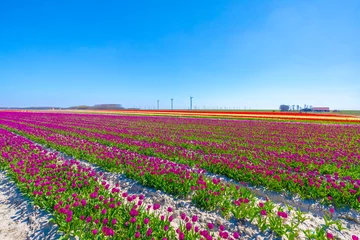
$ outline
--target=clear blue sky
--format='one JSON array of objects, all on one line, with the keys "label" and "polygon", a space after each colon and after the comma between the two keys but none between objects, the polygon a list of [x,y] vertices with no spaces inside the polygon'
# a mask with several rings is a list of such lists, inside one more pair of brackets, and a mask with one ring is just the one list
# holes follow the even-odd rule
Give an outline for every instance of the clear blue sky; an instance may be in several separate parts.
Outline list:
[{"label": "clear blue sky", "polygon": [[161,108],[169,108],[172,97],[176,108],[188,108],[190,94],[194,97],[193,105],[199,108],[229,107],[259,109],[277,109],[281,103],[298,105],[328,106],[332,109],[360,109],[360,0],[287,1],[235,0],[127,1],[30,1],[0,0],[0,107],[47,106],[57,106],[64,107],[83,104],[119,103],[126,107],[154,108],[159,98]]}]

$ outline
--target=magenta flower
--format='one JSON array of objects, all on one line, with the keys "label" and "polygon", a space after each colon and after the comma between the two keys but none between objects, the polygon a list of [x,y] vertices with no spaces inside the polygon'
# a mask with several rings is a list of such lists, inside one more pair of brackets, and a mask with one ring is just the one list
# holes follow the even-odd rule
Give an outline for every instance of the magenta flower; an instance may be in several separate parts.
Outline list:
[{"label": "magenta flower", "polygon": [[228,232],[223,232],[220,234],[222,238],[227,239],[228,239],[228,235],[229,237]]},{"label": "magenta flower", "polygon": [[147,235],[148,237],[152,235],[152,230],[153,229],[149,228],[146,233],[146,237]]},{"label": "magenta flower", "polygon": [[90,194],[90,198],[93,198],[91,199],[97,198],[98,194],[97,192],[94,192]]},{"label": "magenta flower", "polygon": [[264,216],[268,215],[267,214],[266,209],[265,211],[264,209],[260,211],[260,214]]},{"label": "magenta flower", "polygon": [[88,223],[92,221],[92,217],[90,216],[89,215],[86,219],[87,224]]},{"label": "magenta flower", "polygon": [[117,219],[114,218],[114,220],[113,218],[111,222],[113,226],[114,225],[117,223]]},{"label": "magenta flower", "polygon": [[186,222],[186,230],[189,231],[192,229],[192,225],[189,221],[187,224]]},{"label": "magenta flower", "polygon": [[148,224],[149,223],[149,219],[147,218],[144,219],[144,224]]},{"label": "magenta flower", "polygon": [[67,222],[71,222],[72,220],[72,216],[70,215],[71,216],[67,216],[66,221]]},{"label": "magenta flower", "polygon": [[95,235],[99,232],[98,231],[97,229],[93,229],[92,231],[93,235]]},{"label": "magenta flower", "polygon": [[288,216],[289,215],[285,212],[280,212],[280,210],[277,214],[278,216],[284,218],[285,220]]},{"label": "magenta flower", "polygon": [[220,225],[219,229],[221,230],[219,231],[224,231],[225,229],[226,228],[222,225]]},{"label": "magenta flower", "polygon": [[141,235],[140,232],[136,232],[135,234],[135,238],[140,238]]},{"label": "magenta flower", "polygon": [[160,204],[154,204],[153,207],[154,210],[156,210],[160,208]]},{"label": "magenta flower", "polygon": [[208,231],[206,230],[202,230],[204,231],[200,231],[200,235],[205,237],[206,239],[209,235],[210,236]]},{"label": "magenta flower", "polygon": [[107,228],[107,231],[106,236],[114,236],[114,232],[113,229],[109,228]]},{"label": "magenta flower", "polygon": [[333,239],[334,237],[332,233],[328,232],[326,235],[327,238],[329,239]]},{"label": "magenta flower", "polygon": [[132,210],[131,208],[130,215],[133,217],[138,216],[138,214],[139,214],[137,210],[133,208]]},{"label": "magenta flower", "polygon": [[220,179],[213,178],[212,181],[216,186],[219,182],[220,184]]},{"label": "magenta flower", "polygon": [[193,223],[197,222],[198,218],[199,217],[195,215],[193,216],[192,217],[192,222],[195,222]]},{"label": "magenta flower", "polygon": [[240,235],[238,232],[234,232],[233,235],[234,238],[237,239],[241,236]]},{"label": "magenta flower", "polygon": [[101,211],[101,214],[105,215],[107,211],[105,208]]},{"label": "magenta flower", "polygon": [[212,223],[207,223],[207,227],[211,230],[215,227],[214,226]]},{"label": "magenta flower", "polygon": [[185,236],[183,232],[180,232],[179,235],[179,240],[184,240],[185,238]]}]

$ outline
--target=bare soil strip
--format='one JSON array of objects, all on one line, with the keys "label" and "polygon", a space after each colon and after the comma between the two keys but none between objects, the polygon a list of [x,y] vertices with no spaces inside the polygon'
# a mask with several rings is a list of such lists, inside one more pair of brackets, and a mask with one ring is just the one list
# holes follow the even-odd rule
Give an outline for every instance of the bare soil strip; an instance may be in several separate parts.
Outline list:
[{"label": "bare soil strip", "polygon": [[[200,210],[192,204],[191,198],[185,199],[179,199],[175,198],[170,195],[158,190],[144,186],[133,180],[126,177],[122,174],[108,172],[84,160],[77,160],[84,166],[89,167],[102,174],[111,185],[120,184],[121,190],[130,194],[143,194],[146,200],[145,204],[153,204],[157,203],[161,204],[164,215],[168,207],[172,208],[175,215],[178,216],[183,212],[188,216],[196,215],[200,218],[197,224],[201,228],[206,228],[206,223],[211,222],[215,224],[216,230],[220,225],[224,225],[229,232],[239,231],[242,239],[273,239],[276,237],[268,231],[264,233],[260,232],[256,225],[252,224],[248,221],[239,221],[234,218],[226,219],[221,216],[219,212],[208,212]],[[23,196],[17,189],[15,184],[8,180],[4,172],[0,172],[0,239],[8,240],[13,239],[57,239],[60,235],[57,231],[57,226],[49,222],[51,216],[37,207],[30,204],[28,199]],[[302,229],[313,229],[324,224],[323,215],[330,209],[314,201],[305,201],[290,195],[281,194],[258,187],[246,186],[251,190],[259,197],[259,201],[263,201],[265,197],[273,201],[278,206],[284,207],[288,204],[300,209],[304,211],[307,218],[300,227]],[[341,239],[351,239],[352,234],[360,235],[360,216],[358,212],[350,210],[341,210],[333,215],[334,218],[340,219],[343,225],[348,229],[340,232],[333,228],[329,230]],[[72,157],[58,151],[39,145],[48,151],[59,153],[59,160],[62,161],[73,159]],[[206,173],[207,176],[219,178],[226,182],[240,184],[240,183],[220,175],[210,173]],[[176,220],[171,223],[176,230],[179,223]],[[306,236],[300,236],[302,239]]]},{"label": "bare soil strip", "polygon": [[14,240],[37,239],[41,240],[46,239],[59,239],[62,234],[58,232],[57,227],[54,223],[50,222],[51,215],[38,207],[31,204],[29,199],[22,195],[13,181],[9,180],[4,171],[0,171],[0,240]]},{"label": "bare soil strip", "polygon": [[[272,234],[265,234],[258,231],[257,226],[248,222],[239,223],[235,218],[227,219],[221,216],[219,212],[208,212],[200,210],[191,202],[191,198],[184,199],[180,198],[176,198],[162,191],[152,188],[143,186],[136,181],[128,178],[123,174],[109,172],[99,167],[84,160],[75,159],[84,167],[89,167],[98,173],[101,173],[103,177],[106,177],[106,181],[110,184],[110,189],[119,183],[121,192],[122,193],[126,192],[130,195],[134,194],[138,195],[141,194],[145,196],[144,203],[147,205],[160,204],[162,207],[160,213],[166,215],[168,207],[172,208],[173,215],[177,217],[170,223],[176,230],[179,226],[179,220],[180,214],[184,213],[188,216],[197,215],[199,220],[195,225],[199,226],[202,229],[206,229],[207,223],[212,222],[215,226],[216,232],[221,225],[225,226],[227,231],[232,232],[238,231],[243,239],[257,239],[257,237],[269,239],[273,239]],[[47,151],[55,152],[59,154],[59,160],[63,160],[65,159],[70,160],[74,158],[63,153],[50,148],[46,148]],[[247,231],[242,231],[246,225]],[[103,179],[99,179],[100,184]]]},{"label": "bare soil strip", "polygon": [[[168,194],[156,189],[145,187],[134,180],[128,178],[122,174],[109,172],[98,167],[84,160],[78,160],[83,166],[90,167],[96,171],[103,174],[112,186],[119,182],[122,191],[131,194],[143,194],[147,200],[146,204],[152,204],[159,203],[163,208],[164,215],[168,207],[172,208],[177,216],[184,212],[187,216],[197,215],[199,218],[198,227],[206,228],[206,223],[211,222],[215,224],[216,229],[222,224],[231,232],[237,231],[242,234],[241,239],[276,239],[276,236],[268,231],[264,233],[259,231],[256,225],[248,221],[238,220],[234,218],[226,219],[221,216],[219,212],[208,212],[200,210],[191,202],[191,197],[187,199],[177,199]],[[327,207],[314,200],[303,200],[297,197],[283,193],[278,193],[261,187],[245,186],[260,198],[258,202],[263,201],[267,198],[275,203],[276,206],[286,208],[286,205],[290,205],[295,209],[290,212],[293,216],[297,208],[303,211],[304,215],[307,219],[298,227],[303,230],[312,229],[314,230],[325,223],[323,216],[329,212],[330,207]],[[341,239],[351,239],[352,235],[360,236],[360,214],[354,210],[347,209],[343,209],[332,214],[333,219],[339,219],[346,229],[340,232],[336,229],[332,227],[329,231]],[[219,178],[223,181],[230,183],[242,184],[232,179],[216,174],[206,172],[205,176]],[[58,152],[60,159],[75,159],[70,156],[50,148],[46,148],[47,151]],[[179,222],[175,221],[172,224],[176,229]],[[305,238],[305,235],[301,234],[300,238]]]}]

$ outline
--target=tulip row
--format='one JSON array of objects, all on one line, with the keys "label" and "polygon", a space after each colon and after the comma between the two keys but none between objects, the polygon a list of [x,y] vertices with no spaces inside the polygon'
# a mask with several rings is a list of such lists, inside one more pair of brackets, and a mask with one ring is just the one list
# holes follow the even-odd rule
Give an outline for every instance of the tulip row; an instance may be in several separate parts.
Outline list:
[{"label": "tulip row", "polygon": [[[94,126],[100,129],[97,131],[93,128],[84,130],[76,129],[80,127],[84,128],[83,124],[73,121],[72,127],[54,124],[38,123],[37,127],[45,128],[60,133],[79,137],[109,145],[114,145],[121,148],[144,154],[168,159],[174,161],[204,168],[212,172],[223,174],[240,181],[245,181],[259,185],[263,185],[275,190],[287,189],[304,197],[311,198],[321,198],[326,202],[333,202],[339,205],[349,205],[355,209],[359,209],[359,199],[360,195],[359,188],[360,182],[358,173],[359,171],[358,156],[345,151],[341,152],[332,160],[327,162],[323,159],[315,158],[309,155],[289,152],[279,153],[274,150],[270,150],[259,152],[260,147],[254,148],[249,143],[246,147],[238,145],[232,146],[232,149],[237,149],[237,153],[233,155],[226,153],[204,153],[204,149],[192,150],[184,148],[184,144],[180,143],[181,147],[170,144],[165,144],[133,139],[115,135],[99,127],[100,123]],[[348,127],[344,130],[352,132],[354,136],[358,128],[354,127]],[[81,115],[81,119],[85,119],[92,124],[91,117]],[[352,147],[348,151],[354,148],[358,142],[352,139]],[[196,145],[203,142],[191,140],[195,146]],[[257,144],[259,146],[264,146],[263,141]],[[251,156],[243,154],[256,152]],[[278,132],[280,129],[273,129],[273,132]],[[33,125],[36,121],[26,123]],[[326,160],[331,158],[322,155]],[[328,171],[334,174],[325,174]],[[320,170],[314,168],[318,165]],[[302,124],[301,127],[309,126]],[[241,157],[238,153],[243,152]],[[64,117],[59,116],[60,120]],[[346,161],[343,157],[347,157]],[[332,145],[332,148],[337,147]]]},{"label": "tulip row", "polygon": [[[229,111],[225,112],[213,111],[171,111],[163,111],[159,110],[153,111],[142,110],[138,111],[124,110],[125,111],[101,110],[87,110],[82,113],[93,114],[106,114],[136,116],[162,116],[196,118],[204,118],[227,119],[242,119],[255,120],[257,119],[275,121],[286,121],[309,122],[314,122],[332,123],[359,124],[360,120],[353,116],[340,115],[332,114],[311,114],[284,112],[280,113],[272,112],[243,112]],[[65,111],[70,112],[81,113],[81,111]]]},{"label": "tulip row", "polygon": [[[16,135],[4,129],[0,129],[0,168],[7,171],[8,175],[14,180],[21,191],[33,200],[35,204],[49,211],[54,216],[54,220],[59,227],[60,231],[64,232],[66,236],[77,236],[81,239],[103,239],[107,238],[118,239],[214,239],[213,223],[208,223],[208,227],[202,230],[197,226],[198,216],[187,216],[183,214],[179,217],[180,227],[175,230],[171,224],[176,217],[172,214],[172,209],[168,207],[166,215],[160,215],[158,210],[162,207],[158,204],[144,206],[143,201],[145,201],[143,195],[129,195],[124,191],[121,195],[119,186],[110,187],[109,183],[92,169],[84,167],[77,161],[60,159],[56,153],[49,152],[25,138]],[[227,239],[239,239],[239,233],[235,232],[231,236],[222,226],[217,235]]]},{"label": "tulip row", "polygon": [[[285,235],[292,238],[298,235],[300,231],[298,227],[304,220],[301,213],[297,212],[291,220],[287,220],[290,210],[278,209],[270,200],[263,203],[258,203],[257,199],[246,189],[233,184],[225,184],[218,179],[210,179],[203,176],[201,171],[183,174],[178,171],[179,177],[171,171],[171,175],[162,169],[165,165],[155,165],[155,167],[150,169],[150,165],[154,166],[157,162],[153,161],[149,164],[146,160],[148,159],[162,161],[159,159],[146,157],[133,153],[118,149],[115,147],[109,148],[105,146],[77,138],[56,134],[52,134],[43,130],[29,127],[13,123],[11,127],[18,129],[17,133],[22,134],[34,140],[51,147],[80,158],[86,159],[101,166],[105,169],[111,171],[123,171],[129,177],[135,179],[144,184],[160,189],[165,190],[173,194],[178,194],[178,188],[183,189],[184,193],[191,193],[191,200],[200,208],[206,210],[219,210],[225,216],[233,215],[236,219],[247,219],[251,222],[257,224],[262,231],[269,229],[282,236]],[[225,232],[220,233],[225,236]],[[158,169],[162,171],[156,171]]]},{"label": "tulip row", "polygon": [[[324,149],[340,147],[325,141],[326,145],[316,149],[305,148],[307,144],[300,142],[304,147],[293,149],[293,145],[299,145],[298,139],[290,136],[293,135],[299,135],[300,140],[306,136],[308,144],[319,145],[314,142],[314,138],[319,136],[311,136],[312,133],[326,134],[325,129],[319,128],[319,125],[301,124],[283,124],[263,123],[257,126],[251,123],[247,125],[242,120],[243,129],[256,128],[262,135],[259,137],[248,131],[240,131],[240,128],[235,131],[227,131],[225,134],[210,128],[212,134],[203,131],[197,132],[196,127],[191,132],[196,139],[188,139],[187,131],[171,128],[172,123],[166,119],[166,125],[162,125],[161,128],[152,128],[152,122],[144,123],[137,127],[133,128],[128,124],[123,123],[123,127],[121,127],[122,121],[119,121],[120,125],[116,125],[115,120],[112,128],[107,124],[94,117],[87,119],[81,118],[77,115],[70,117],[57,116],[53,119],[50,115],[48,120],[52,120],[50,125],[43,121],[38,123],[43,127],[53,128],[57,130],[75,132],[82,135],[89,135],[86,137],[95,137],[109,139],[116,142],[117,138],[112,138],[108,135],[116,135],[124,139],[121,143],[130,139],[135,139],[141,144],[148,144],[154,142],[161,143],[160,147],[167,147],[166,145],[183,147],[193,151],[200,150],[199,153],[242,155],[246,154],[266,148],[267,152],[259,152],[255,157],[259,157],[266,160],[272,160],[271,156],[288,160],[285,164],[293,169],[298,168],[299,170],[319,168],[319,172],[323,174],[324,170],[332,173],[340,168],[344,174],[349,172],[353,166],[349,165],[352,161],[355,164],[359,163],[359,158],[354,153],[358,142],[354,141],[348,143],[339,153],[334,155],[333,152],[326,152]],[[345,135],[356,136],[360,129],[355,127],[342,128],[342,131],[333,132],[339,127],[335,127],[326,130],[332,134],[330,137],[347,134]],[[288,146],[291,152],[284,152],[280,155],[274,148],[280,144],[283,148]],[[239,140],[238,131],[242,134],[242,138],[251,138],[251,142],[244,144],[244,141]],[[264,133],[264,127],[278,139],[270,138],[266,139],[266,133]],[[282,128],[292,128],[290,132],[279,132],[278,125]],[[337,165],[333,172],[326,166],[322,169],[323,164],[330,165]],[[321,155],[323,161],[317,162],[312,159],[317,155]],[[36,121],[44,119],[35,115]],[[206,138],[198,138],[207,133]],[[350,158],[344,163],[344,157]],[[95,121],[85,121],[91,119],[95,118]],[[247,157],[254,157],[253,155],[244,155]],[[128,134],[124,133],[125,127]],[[305,149],[307,154],[304,157]],[[26,119],[21,119],[21,121],[26,121]],[[146,126],[145,130],[141,126]],[[97,133],[107,133],[100,135]],[[133,121],[132,118],[127,121]],[[192,127],[194,124],[188,124]],[[146,141],[138,141],[142,139]],[[302,129],[305,127],[309,129]]]},{"label": "tulip row", "polygon": [[[206,153],[216,153],[235,154],[234,149],[243,146],[245,142],[238,138],[252,139],[251,145],[267,145],[264,147],[275,147],[280,144],[299,144],[297,137],[303,140],[306,136],[306,143],[317,145],[315,140],[321,138],[323,134],[332,138],[337,137],[349,142],[341,151],[341,155],[346,156],[357,151],[356,147],[359,141],[351,141],[351,137],[355,137],[360,132],[357,126],[340,128],[336,125],[330,126],[325,126],[310,124],[287,124],[269,123],[250,121],[230,121],[223,124],[226,121],[213,121],[203,122],[199,125],[198,119],[190,121],[189,119],[183,120],[172,119],[172,121],[167,118],[161,118],[155,121],[150,118],[132,118],[128,117],[124,119],[119,117],[115,118],[107,116],[103,116],[99,117],[83,115],[59,115],[45,114],[45,116],[38,114],[20,116],[13,118],[17,121],[26,121],[29,119],[42,124],[40,126],[46,126],[46,122],[52,123],[49,127],[59,128],[65,131],[70,127],[81,129],[88,131],[119,135],[124,138],[144,139],[150,142],[152,141],[164,143],[171,143],[171,145],[184,145],[190,148],[192,147],[199,148]],[[336,145],[328,145],[333,142],[324,142],[325,146],[320,146],[325,149],[338,147]],[[332,164],[338,155],[332,156],[325,156],[325,161],[329,157],[333,158],[331,162]],[[255,132],[247,130],[252,128],[256,130]],[[181,128],[173,128],[175,124]],[[212,140],[221,141],[221,142],[212,142]],[[297,152],[305,149],[296,149]],[[327,139],[319,139],[323,142]],[[304,142],[300,142],[301,145],[305,145]],[[319,151],[323,154],[327,151]],[[309,154],[315,155],[314,151]],[[342,139],[343,134],[346,139]],[[355,155],[354,160],[357,159]]]},{"label": "tulip row", "polygon": [[[69,235],[79,236],[84,239],[117,235],[118,239],[125,238],[135,239],[137,235],[146,238],[165,236],[172,239],[176,234],[172,229],[168,232],[162,229],[166,223],[157,216],[147,211],[141,203],[142,196],[133,195],[127,199],[116,193],[120,191],[119,187],[112,188],[110,193],[108,183],[104,180],[102,185],[98,183],[96,173],[90,169],[81,167],[77,161],[60,161],[55,154],[48,152],[33,144],[25,138],[19,137],[5,130],[0,130],[1,167],[8,172],[22,192],[30,197],[36,204],[52,213],[60,230]],[[147,231],[152,233],[146,236]]]}]

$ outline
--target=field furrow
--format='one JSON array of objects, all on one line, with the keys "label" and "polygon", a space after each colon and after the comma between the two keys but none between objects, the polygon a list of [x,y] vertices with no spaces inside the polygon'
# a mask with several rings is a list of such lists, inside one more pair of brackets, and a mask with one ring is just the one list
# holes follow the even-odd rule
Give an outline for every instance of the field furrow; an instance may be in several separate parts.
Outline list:
[{"label": "field furrow", "polygon": [[[82,239],[103,238],[108,236],[114,239],[131,239],[140,238],[144,239],[159,238],[178,239],[190,238],[195,239],[200,238],[200,232],[196,231],[193,224],[190,229],[185,229],[186,221],[179,228],[178,233],[169,225],[173,217],[170,211],[162,217],[158,214],[158,210],[162,206],[155,204],[147,207],[143,205],[144,195],[131,195],[119,194],[121,189],[117,186],[110,188],[110,184],[104,179],[99,183],[99,177],[94,170],[81,166],[77,160],[59,160],[56,153],[49,152],[26,139],[0,128],[0,152],[1,168],[5,170],[7,175],[15,182],[20,191],[34,201],[34,204],[52,213],[60,231],[64,232],[68,236],[78,236]],[[209,236],[211,234],[205,230]]]},{"label": "field furrow", "polygon": [[[112,117],[85,115],[77,115],[13,113],[0,113],[0,127],[4,128],[4,137],[12,139],[11,131],[29,139],[27,144],[35,145],[31,141],[39,143],[38,148],[51,147],[47,151],[57,156],[62,154],[62,160],[57,157],[53,159],[59,165],[70,166],[83,174],[87,171],[93,176],[95,185],[114,187],[113,185],[135,180],[133,186],[122,189],[135,195],[136,190],[143,192],[144,201],[153,205],[161,199],[163,207],[178,206],[178,213],[187,215],[194,213],[215,221],[215,230],[203,221],[197,221],[197,226],[217,237],[224,237],[239,230],[246,232],[245,237],[257,232],[266,237],[281,236],[290,239],[301,237],[313,238],[324,237],[331,233],[342,239],[347,239],[358,233],[357,223],[359,218],[360,198],[359,152],[356,148],[360,142],[358,135],[360,127],[354,126],[326,126],[327,128],[336,127],[339,135],[327,134],[326,129],[308,124],[293,124],[261,122],[187,119],[155,118],[151,121],[142,117]],[[194,231],[192,224],[187,231],[183,225],[176,221],[169,225],[169,232],[174,231],[170,238],[181,238],[184,234],[196,238],[205,232]],[[297,196],[314,200],[309,205],[314,205],[318,208],[303,212],[283,203],[293,203],[304,211],[304,200],[284,201],[288,198]],[[64,229],[63,219],[58,218],[55,211],[55,217],[59,222],[59,228],[67,234],[85,237],[73,229]],[[159,210],[157,215],[144,209],[144,214],[158,220],[160,215],[166,212]],[[64,159],[63,153],[80,160]],[[148,187],[160,190],[154,194],[148,191]],[[291,131],[296,133],[301,137],[291,138]],[[186,206],[193,206],[193,211],[186,211]],[[98,176],[109,176],[102,182]],[[225,232],[221,224],[228,226],[229,230]],[[3,148],[6,157],[9,145]],[[340,148],[346,139],[350,143]],[[43,208],[51,211],[46,202]],[[106,237],[104,230],[99,236]],[[45,165],[38,165],[40,170]],[[309,130],[313,131],[308,134],[304,133]],[[36,147],[30,150],[37,152]],[[175,232],[177,227],[183,228]],[[84,192],[91,190],[84,188]],[[270,190],[283,192],[282,194]],[[21,145],[27,145],[20,141]]]},{"label": "field furrow", "polygon": [[[159,157],[173,161],[199,167],[218,174],[222,174],[240,181],[248,182],[260,186],[265,186],[271,189],[279,191],[285,189],[302,197],[315,199],[320,198],[326,203],[333,202],[338,205],[350,205],[355,209],[360,206],[358,197],[360,178],[359,174],[360,170],[358,163],[360,156],[356,153],[352,152],[358,144],[358,141],[352,140],[353,144],[348,144],[347,150],[340,152],[335,152],[332,145],[333,151],[326,156],[320,152],[316,157],[311,156],[308,150],[305,154],[293,153],[290,151],[283,151],[279,153],[278,150],[273,150],[259,151],[264,144],[253,147],[248,142],[248,146],[237,147],[237,151],[232,153],[205,153],[201,150],[185,149],[180,142],[177,146],[161,144],[142,140],[136,140],[110,134],[77,129],[65,126],[53,124],[36,125],[28,122],[29,125],[60,133],[66,135],[70,135],[112,146],[151,156]],[[359,127],[349,127],[344,130],[351,131],[356,136]],[[344,156],[348,156],[346,162]]]}]

